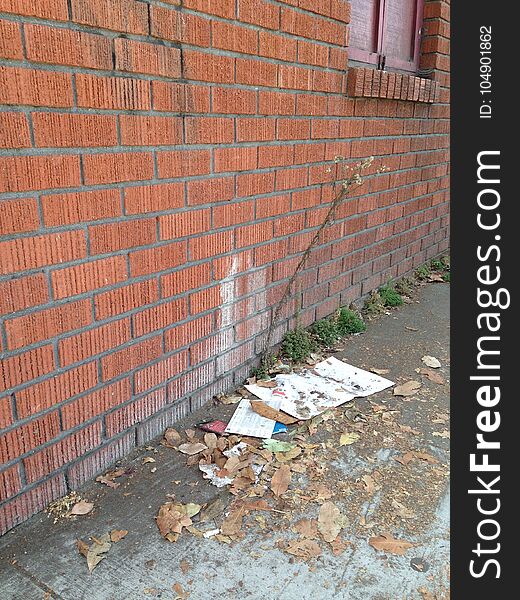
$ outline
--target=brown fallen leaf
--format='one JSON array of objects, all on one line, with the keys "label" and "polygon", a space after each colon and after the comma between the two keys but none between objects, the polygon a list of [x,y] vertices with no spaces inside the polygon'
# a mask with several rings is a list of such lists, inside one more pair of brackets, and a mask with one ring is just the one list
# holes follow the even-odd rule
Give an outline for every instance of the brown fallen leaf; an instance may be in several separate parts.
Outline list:
[{"label": "brown fallen leaf", "polygon": [[255,384],[259,386],[259,387],[268,388],[273,388],[271,389],[278,387],[278,383],[274,380],[270,380],[258,379]]},{"label": "brown fallen leaf", "polygon": [[112,530],[110,533],[110,538],[111,542],[116,543],[120,541],[122,539],[128,534],[128,530]]},{"label": "brown fallen leaf", "polygon": [[209,450],[213,450],[218,447],[217,446],[218,439],[215,433],[206,433],[204,436],[204,442]]},{"label": "brown fallen leaf", "polygon": [[95,504],[89,502],[85,500],[81,500],[75,504],[72,508],[70,512],[71,515],[85,515],[91,512]]},{"label": "brown fallen leaf", "polygon": [[96,482],[99,482],[108,486],[115,489],[121,485],[113,480],[121,476],[125,473],[125,469],[115,469],[117,470],[110,471],[104,475],[99,476],[96,478]]},{"label": "brown fallen leaf", "polygon": [[76,545],[79,551],[87,560],[87,566],[90,573],[94,570],[97,565],[104,559],[106,554],[111,549],[110,535],[107,533],[98,538],[92,537],[93,542],[90,546],[81,540],[77,540]]},{"label": "brown fallen leaf", "polygon": [[170,542],[175,542],[182,531],[182,528],[192,525],[192,521],[185,508],[182,504],[171,502],[167,502],[160,507],[156,520],[157,525],[162,536]]},{"label": "brown fallen leaf", "polygon": [[299,533],[301,537],[309,539],[318,539],[318,523],[316,519],[302,519],[295,523],[292,529],[295,533]]},{"label": "brown fallen leaf", "polygon": [[408,549],[416,546],[416,544],[403,540],[396,539],[390,534],[384,534],[369,538],[368,542],[374,549],[399,555],[404,555]]},{"label": "brown fallen leaf", "polygon": [[446,430],[441,431],[443,432],[433,432],[433,436],[440,437],[446,439],[450,439],[450,431]]},{"label": "brown fallen leaf", "polygon": [[281,423],[286,425],[290,425],[297,422],[299,420],[285,413],[270,406],[264,402],[255,400],[251,400],[250,405],[253,411],[261,416]]},{"label": "brown fallen leaf", "polygon": [[164,436],[165,440],[168,444],[172,446],[176,446],[180,443],[182,439],[181,435],[177,432],[177,430],[172,427],[169,427],[165,432]]},{"label": "brown fallen leaf", "polygon": [[346,524],[346,518],[341,513],[338,507],[333,502],[325,502],[320,509],[318,519],[318,529],[323,538],[326,542],[331,542],[336,539],[340,532]]},{"label": "brown fallen leaf", "polygon": [[376,488],[374,480],[370,475],[363,475],[365,476],[361,477],[361,481],[364,483],[366,492],[371,496],[374,492]]},{"label": "brown fallen leaf", "polygon": [[201,512],[200,517],[200,522],[202,523],[214,520],[221,515],[222,515],[225,510],[227,505],[227,501],[223,498],[219,497],[213,501]]},{"label": "brown fallen leaf", "polygon": [[315,558],[321,555],[321,549],[317,542],[313,540],[308,539],[304,539],[294,540],[290,542],[284,549],[284,551],[295,556],[308,560],[312,558]]},{"label": "brown fallen leaf", "polygon": [[187,600],[190,594],[189,592],[185,592],[181,584],[177,582],[172,586],[172,590],[177,594],[175,598],[175,600]]},{"label": "brown fallen leaf", "polygon": [[412,453],[414,457],[420,460],[422,460],[431,464],[438,464],[439,462],[437,459],[430,454],[423,452],[418,452],[416,451]]},{"label": "brown fallen leaf", "polygon": [[401,503],[394,499],[392,501],[392,507],[395,511],[398,516],[404,519],[410,519],[415,517],[415,513],[409,509]]},{"label": "brown fallen leaf", "polygon": [[183,574],[185,574],[191,570],[191,565],[187,560],[183,559],[180,562],[180,568]]},{"label": "brown fallen leaf", "polygon": [[177,449],[182,453],[191,456],[198,454],[203,451],[208,449],[205,444],[198,442],[193,443],[185,443],[180,445]]},{"label": "brown fallen leaf", "polygon": [[284,464],[276,471],[271,480],[271,490],[276,496],[280,496],[284,494],[287,490],[291,481],[291,470],[288,465]]},{"label": "brown fallen leaf", "polygon": [[411,461],[413,460],[414,456],[415,455],[411,452],[405,452],[407,453],[398,456],[394,456],[394,460],[404,465],[406,465]]},{"label": "brown fallen leaf", "polygon": [[423,375],[428,379],[434,383],[441,385],[445,384],[445,380],[443,376],[438,372],[430,368],[420,368],[415,370],[420,374]]},{"label": "brown fallen leaf", "polygon": [[399,424],[399,426],[400,430],[406,433],[410,433],[414,435],[420,435],[420,433],[419,431],[414,429],[410,426],[409,425],[405,425]]},{"label": "brown fallen leaf", "polygon": [[142,464],[154,463],[157,461],[154,458],[150,457],[145,457],[142,462]]},{"label": "brown fallen leaf", "polygon": [[421,360],[428,367],[436,369],[441,367],[441,364],[439,360],[435,357],[427,355],[424,355]]},{"label": "brown fallen leaf", "polygon": [[387,374],[391,371],[389,369],[385,369],[371,368],[370,371],[374,373],[382,376]]},{"label": "brown fallen leaf", "polygon": [[394,388],[393,394],[396,396],[403,396],[405,397],[414,395],[422,386],[420,382],[412,380],[400,385],[399,385]]},{"label": "brown fallen leaf", "polygon": [[246,511],[243,505],[231,511],[222,523],[221,528],[221,533],[225,536],[231,536],[235,535],[240,532],[243,523],[243,519]]}]

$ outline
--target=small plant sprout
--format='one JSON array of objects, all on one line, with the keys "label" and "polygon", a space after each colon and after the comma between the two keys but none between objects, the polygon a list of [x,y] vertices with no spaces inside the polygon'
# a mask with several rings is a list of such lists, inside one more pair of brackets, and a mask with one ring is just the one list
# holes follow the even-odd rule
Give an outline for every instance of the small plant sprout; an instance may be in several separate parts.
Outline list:
[{"label": "small plant sprout", "polygon": [[[315,231],[308,246],[302,254],[292,275],[288,280],[283,293],[272,313],[269,327],[264,342],[264,346],[260,363],[265,365],[271,344],[274,331],[278,324],[282,311],[290,296],[293,285],[299,273],[303,268],[312,250],[318,243],[324,229],[334,222],[338,209],[349,196],[351,190],[360,186],[364,181],[363,172],[373,164],[374,160],[373,155],[355,164],[347,164],[345,156],[337,155],[326,170],[329,173],[333,173],[333,191],[334,195],[324,219]],[[377,172],[383,172],[384,167],[380,167]]]}]

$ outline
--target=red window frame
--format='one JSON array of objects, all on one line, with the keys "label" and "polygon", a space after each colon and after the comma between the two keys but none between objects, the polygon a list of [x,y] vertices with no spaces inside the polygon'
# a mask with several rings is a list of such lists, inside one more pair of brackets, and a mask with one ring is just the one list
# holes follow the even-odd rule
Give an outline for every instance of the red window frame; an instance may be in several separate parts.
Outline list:
[{"label": "red window frame", "polygon": [[385,55],[384,48],[386,5],[386,0],[376,0],[377,4],[377,17],[374,22],[373,35],[376,41],[376,52],[371,52],[353,47],[349,47],[349,57],[353,60],[365,63],[376,65],[378,69],[383,69],[387,67],[395,69],[414,72],[418,69],[420,53],[421,32],[422,28],[424,4],[424,0],[416,0],[415,4],[414,27],[411,43],[411,52],[412,60],[408,61]]}]

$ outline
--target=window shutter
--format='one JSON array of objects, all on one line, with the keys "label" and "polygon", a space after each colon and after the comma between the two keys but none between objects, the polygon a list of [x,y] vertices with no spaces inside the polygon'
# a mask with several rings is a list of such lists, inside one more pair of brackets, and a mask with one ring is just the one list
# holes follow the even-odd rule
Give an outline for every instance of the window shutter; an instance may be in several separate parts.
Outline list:
[{"label": "window shutter", "polygon": [[410,70],[414,70],[417,66],[419,49],[420,31],[422,20],[422,0],[385,0],[383,29],[382,52],[386,56],[385,63],[387,67]]},{"label": "window shutter", "polygon": [[377,63],[377,59],[380,21],[380,8],[383,3],[382,0],[351,0],[350,45],[349,54],[352,59],[367,62]]}]

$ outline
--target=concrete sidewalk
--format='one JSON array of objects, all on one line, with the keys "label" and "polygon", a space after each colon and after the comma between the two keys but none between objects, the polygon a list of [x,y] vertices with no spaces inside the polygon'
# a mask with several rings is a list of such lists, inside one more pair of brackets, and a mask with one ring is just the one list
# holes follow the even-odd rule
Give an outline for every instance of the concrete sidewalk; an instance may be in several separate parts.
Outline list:
[{"label": "concrete sidewalk", "polygon": [[[207,503],[220,496],[228,500],[230,494],[209,484],[195,466],[186,467],[186,457],[157,443],[136,452],[123,462],[128,471],[117,490],[94,482],[79,492],[96,506],[90,515],[54,522],[44,512],[0,538],[0,600],[25,600],[57,598],[65,600],[137,600],[150,598],[204,600],[214,597],[226,599],[255,599],[442,600],[449,598],[449,438],[449,285],[435,284],[421,287],[415,301],[369,324],[367,333],[347,339],[337,357],[362,368],[390,369],[386,376],[399,384],[413,379],[423,383],[416,395],[396,398],[391,389],[336,409],[338,422],[327,422],[309,439],[320,445],[321,483],[327,486],[349,522],[341,535],[345,546],[336,556],[323,541],[321,556],[305,562],[284,552],[287,541],[297,538],[291,529],[295,520],[316,518],[321,503],[312,501],[297,506],[293,495],[287,511],[292,519],[274,513],[250,515],[244,527],[245,537],[232,545],[183,532],[175,544],[162,539],[153,518],[172,492],[179,502]],[[128,529],[128,536],[112,546],[105,558],[90,575],[84,557],[78,553],[75,540],[99,536],[113,529]],[[402,555],[374,550],[367,539],[386,533],[415,544]],[[201,411],[176,427],[179,431],[209,417],[226,419],[236,407],[220,405]],[[440,383],[416,372],[424,355],[433,355],[442,362]],[[339,447],[337,432],[347,424],[361,434],[355,444]],[[310,483],[303,475],[294,479],[290,487],[306,486]],[[148,455],[157,462],[142,464]]]}]

